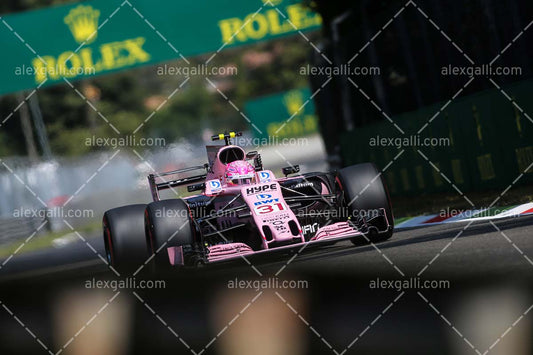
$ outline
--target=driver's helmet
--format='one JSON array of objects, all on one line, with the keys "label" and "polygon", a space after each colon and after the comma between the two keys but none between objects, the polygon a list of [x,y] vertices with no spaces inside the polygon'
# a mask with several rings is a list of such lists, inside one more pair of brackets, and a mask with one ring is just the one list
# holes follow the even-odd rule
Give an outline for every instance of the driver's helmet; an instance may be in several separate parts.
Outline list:
[{"label": "driver's helmet", "polygon": [[255,179],[255,170],[253,166],[249,162],[242,160],[238,160],[227,164],[225,173],[226,183],[229,185],[241,185],[248,184],[252,183]]}]

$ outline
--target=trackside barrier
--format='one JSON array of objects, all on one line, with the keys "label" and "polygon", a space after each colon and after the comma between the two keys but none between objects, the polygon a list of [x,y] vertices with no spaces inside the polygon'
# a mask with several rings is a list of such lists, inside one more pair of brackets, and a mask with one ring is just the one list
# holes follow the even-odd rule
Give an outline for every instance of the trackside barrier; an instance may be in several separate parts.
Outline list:
[{"label": "trackside barrier", "polygon": [[[49,229],[47,225],[43,226],[39,229],[39,227],[44,223],[45,219],[41,217],[5,217],[0,219],[0,244],[8,243],[15,240],[20,240],[28,238],[34,233],[38,234],[47,232]],[[37,228],[40,231],[36,232]]]},{"label": "trackside barrier", "polygon": [[[342,156],[346,165],[369,161],[375,162],[380,168],[384,168],[403,148],[405,152],[383,173],[392,194],[401,195],[418,194],[424,192],[450,191],[452,187],[446,180],[447,178],[464,192],[485,189],[506,189],[520,174],[524,173],[517,184],[533,183],[533,166],[525,174],[524,172],[533,162],[533,122],[500,92],[494,89],[457,99],[445,108],[419,135],[419,141],[429,138],[439,139],[448,138],[449,144],[427,146],[419,145],[393,146],[371,145],[370,140],[377,137],[397,139],[414,136],[445,103],[440,103],[391,118],[406,134],[402,135],[390,122],[385,121],[357,128],[353,131],[341,133]],[[503,88],[528,116],[533,117],[533,103],[530,99],[530,94],[533,90],[533,82],[527,81]],[[442,172],[444,178],[435,168]]]}]

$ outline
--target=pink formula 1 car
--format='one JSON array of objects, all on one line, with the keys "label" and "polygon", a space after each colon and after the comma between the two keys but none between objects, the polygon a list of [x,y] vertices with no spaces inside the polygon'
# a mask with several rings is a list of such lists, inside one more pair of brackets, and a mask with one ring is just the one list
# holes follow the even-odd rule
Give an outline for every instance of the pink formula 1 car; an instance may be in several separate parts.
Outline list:
[{"label": "pink formula 1 car", "polygon": [[[207,264],[276,251],[289,250],[302,247],[306,243],[330,243],[346,239],[355,240],[379,241],[391,238],[393,231],[393,215],[388,193],[379,172],[373,164],[367,163],[347,167],[333,173],[310,173],[298,175],[299,166],[292,166],[281,169],[285,177],[276,177],[272,171],[263,169],[260,155],[254,151],[246,153],[243,148],[231,144],[231,139],[241,134],[232,132],[213,136],[212,140],[225,140],[225,145],[207,146],[208,163],[202,166],[149,175],[148,179],[154,201],[148,204],[129,205],[108,210],[103,216],[104,240],[108,261],[115,267],[141,265],[147,261],[160,265],[192,265]],[[201,191],[195,196],[160,200],[160,190],[173,189],[179,186],[187,186],[188,192]],[[193,171],[202,171],[194,176]]]}]

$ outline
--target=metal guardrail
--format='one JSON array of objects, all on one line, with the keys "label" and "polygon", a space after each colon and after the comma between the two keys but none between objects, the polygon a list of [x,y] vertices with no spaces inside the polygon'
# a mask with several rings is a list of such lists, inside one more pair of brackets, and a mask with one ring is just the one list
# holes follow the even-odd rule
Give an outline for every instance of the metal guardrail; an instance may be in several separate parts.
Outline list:
[{"label": "metal guardrail", "polygon": [[8,243],[14,240],[22,240],[29,237],[35,233],[45,233],[49,231],[48,225],[41,226],[46,222],[46,219],[41,217],[5,217],[0,219],[0,244]]}]

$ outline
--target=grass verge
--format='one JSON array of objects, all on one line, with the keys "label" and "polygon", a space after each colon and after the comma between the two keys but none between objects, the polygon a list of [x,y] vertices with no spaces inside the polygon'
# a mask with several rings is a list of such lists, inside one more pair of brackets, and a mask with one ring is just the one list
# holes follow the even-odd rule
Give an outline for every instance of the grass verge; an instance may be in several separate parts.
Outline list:
[{"label": "grass verge", "polygon": [[[62,231],[52,232],[45,234],[35,235],[31,240],[26,243],[22,239],[8,243],[4,245],[0,246],[0,259],[4,259],[13,254],[20,254],[50,248],[54,240],[58,238],[63,237],[74,232],[70,230],[64,230]],[[75,229],[79,233],[85,238],[84,234],[90,232],[95,232],[101,228],[101,223],[97,222],[94,222]]]}]

